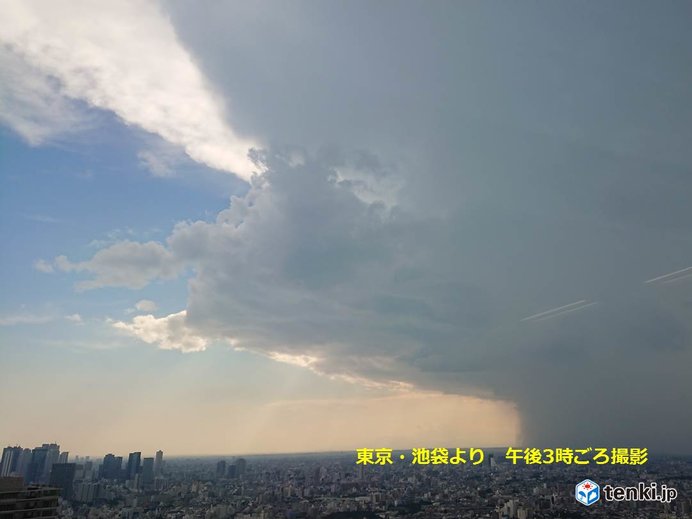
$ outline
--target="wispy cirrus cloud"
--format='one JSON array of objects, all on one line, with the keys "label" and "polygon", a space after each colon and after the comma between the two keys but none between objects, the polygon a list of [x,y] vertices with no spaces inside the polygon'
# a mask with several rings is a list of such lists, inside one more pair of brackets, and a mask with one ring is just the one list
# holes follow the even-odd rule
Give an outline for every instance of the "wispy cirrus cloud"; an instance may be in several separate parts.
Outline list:
[{"label": "wispy cirrus cloud", "polygon": [[3,3],[3,22],[0,28],[0,42],[6,49],[1,63],[12,79],[0,92],[3,122],[13,128],[33,144],[39,144],[52,135],[63,133],[78,125],[83,116],[73,109],[70,99],[82,101],[93,107],[113,112],[127,124],[137,126],[183,148],[192,159],[213,168],[234,173],[248,179],[256,168],[247,157],[248,150],[256,145],[254,140],[239,135],[226,121],[225,101],[211,89],[190,55],[178,40],[174,28],[153,1],[138,2],[130,1],[108,4],[88,2],[62,2],[8,1]]},{"label": "wispy cirrus cloud", "polygon": [[66,314],[65,319],[76,324],[83,324],[84,322],[82,316],[78,313],[72,313],[74,314],[67,315]]},{"label": "wispy cirrus cloud", "polygon": [[23,216],[28,220],[39,223],[45,223],[52,224],[61,223],[62,221],[61,219],[53,217],[52,216],[38,213],[34,213],[32,214],[27,214]]},{"label": "wispy cirrus cloud", "polygon": [[30,325],[43,324],[53,321],[56,317],[53,315],[42,315],[36,314],[22,313],[20,314],[13,314],[0,316],[0,326]]},{"label": "wispy cirrus cloud", "polygon": [[81,109],[75,101],[63,95],[57,81],[44,73],[41,69],[25,60],[17,54],[11,51],[3,37],[3,29],[8,30],[4,23],[0,30],[0,68],[3,78],[0,84],[0,123],[10,127],[32,145],[39,145],[65,138],[94,127],[97,118]]},{"label": "wispy cirrus cloud", "polygon": [[[34,312],[20,311],[20,312],[2,315],[0,315],[0,326],[7,327],[11,326],[32,325],[42,325],[54,322],[61,318],[57,311]],[[84,324],[84,320],[81,314],[77,313],[73,313],[63,316],[64,319],[75,324]]]},{"label": "wispy cirrus cloud", "polygon": [[33,265],[36,270],[43,273],[51,273],[55,270],[51,262],[47,261],[43,259],[39,259],[35,261]]}]

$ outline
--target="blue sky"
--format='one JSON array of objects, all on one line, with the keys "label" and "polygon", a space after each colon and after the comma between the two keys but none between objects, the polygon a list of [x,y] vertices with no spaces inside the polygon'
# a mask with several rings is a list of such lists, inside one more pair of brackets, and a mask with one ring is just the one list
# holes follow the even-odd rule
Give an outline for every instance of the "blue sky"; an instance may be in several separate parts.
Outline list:
[{"label": "blue sky", "polygon": [[[690,42],[688,3],[532,4],[384,2],[217,3],[202,11],[185,2],[123,2],[115,3],[6,1],[0,5],[5,22],[0,32],[0,231],[3,239],[0,307],[1,405],[20,400],[0,426],[0,441],[30,445],[54,439],[73,452],[163,449],[170,453],[272,452],[357,448],[370,443],[403,448],[418,444],[645,445],[674,452],[687,450],[691,420],[660,430],[679,410],[667,395],[692,396],[687,371],[692,353],[692,269]],[[602,396],[595,405],[578,397],[584,386]],[[634,374],[639,384],[626,388],[619,381]]]},{"label": "blue sky", "polygon": [[[148,173],[137,156],[137,146],[142,137],[110,116],[99,114],[101,125],[87,136],[70,142],[46,146],[31,146],[7,130],[2,133],[3,226],[11,242],[2,256],[11,268],[2,270],[2,280],[9,293],[22,297],[18,300],[2,299],[4,313],[16,312],[23,304],[32,309],[45,305],[60,305],[62,312],[79,313],[71,288],[75,280],[68,277],[38,276],[33,264],[40,258],[50,259],[62,254],[78,259],[88,257],[104,245],[124,239],[143,241],[163,239],[178,221],[208,219],[228,204],[229,195],[247,191],[247,185],[234,177],[207,170],[190,161],[178,164],[175,179],[161,179]],[[128,291],[80,293],[79,301],[88,300],[86,307],[101,313],[88,317],[96,317],[106,312],[122,311],[122,305],[134,298]],[[184,294],[184,279],[175,286],[153,286],[149,295]]]}]

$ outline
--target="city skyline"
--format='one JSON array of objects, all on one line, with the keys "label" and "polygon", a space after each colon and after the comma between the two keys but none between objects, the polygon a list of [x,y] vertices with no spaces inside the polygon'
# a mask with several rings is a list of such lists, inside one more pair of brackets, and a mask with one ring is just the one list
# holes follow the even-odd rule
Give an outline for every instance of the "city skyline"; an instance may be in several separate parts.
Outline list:
[{"label": "city skyline", "polygon": [[[445,452],[439,449],[428,458],[422,455],[423,448],[397,453],[384,463],[369,462],[361,453],[236,457],[172,458],[160,472],[152,473],[153,457],[141,458],[141,452],[131,452],[128,457],[107,454],[102,461],[85,459],[51,465],[48,487],[20,470],[0,478],[0,511],[21,517],[24,510],[34,518],[39,506],[43,517],[87,517],[97,513],[102,517],[175,517],[184,516],[253,519],[293,516],[308,518],[363,518],[402,517],[443,518],[453,515],[470,519],[482,515],[496,519],[548,519],[554,517],[619,517],[624,519],[665,514],[680,518],[691,517],[689,457],[650,457],[640,450],[607,454],[608,463],[580,465],[566,459],[545,463],[537,470],[529,452],[468,450]],[[44,444],[33,449],[32,465],[46,448],[60,453],[60,445]],[[4,448],[0,473],[13,464],[12,447]],[[654,483],[630,484],[634,474]],[[665,488],[665,492],[655,496],[645,488]],[[590,497],[576,493],[583,485]],[[157,459],[163,460],[163,452],[157,451]],[[623,492],[631,495],[621,502]]]}]

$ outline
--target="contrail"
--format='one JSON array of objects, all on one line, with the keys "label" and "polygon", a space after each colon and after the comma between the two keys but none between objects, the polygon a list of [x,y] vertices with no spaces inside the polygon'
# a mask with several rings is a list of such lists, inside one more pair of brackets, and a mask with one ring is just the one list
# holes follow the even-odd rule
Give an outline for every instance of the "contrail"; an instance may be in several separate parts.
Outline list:
[{"label": "contrail", "polygon": [[654,282],[665,279],[666,278],[672,277],[685,272],[692,271],[692,266],[673,272],[653,278],[648,280],[644,282],[646,284]]},{"label": "contrail", "polygon": [[573,308],[565,310],[532,320],[536,322],[546,320],[551,318],[560,316],[572,312],[581,310],[594,305],[598,304],[598,302],[592,302]]},{"label": "contrail", "polygon": [[662,281],[662,284],[672,283],[675,282],[692,277],[692,272],[686,274]]},{"label": "contrail", "polygon": [[569,311],[575,307],[580,307],[589,301],[585,300],[581,300],[579,301],[555,308],[542,312],[524,318],[520,320],[523,321],[533,320],[549,314],[558,313],[563,313],[563,311]]}]

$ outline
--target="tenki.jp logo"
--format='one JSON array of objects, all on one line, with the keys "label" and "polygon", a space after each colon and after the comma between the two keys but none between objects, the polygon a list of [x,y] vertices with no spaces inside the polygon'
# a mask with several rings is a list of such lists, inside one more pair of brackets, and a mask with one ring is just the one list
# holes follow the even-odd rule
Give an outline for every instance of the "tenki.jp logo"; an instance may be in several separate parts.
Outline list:
[{"label": "tenki.jp logo", "polygon": [[600,496],[600,486],[591,480],[586,479],[575,486],[575,499],[579,502],[586,506],[590,506],[599,500]]}]

